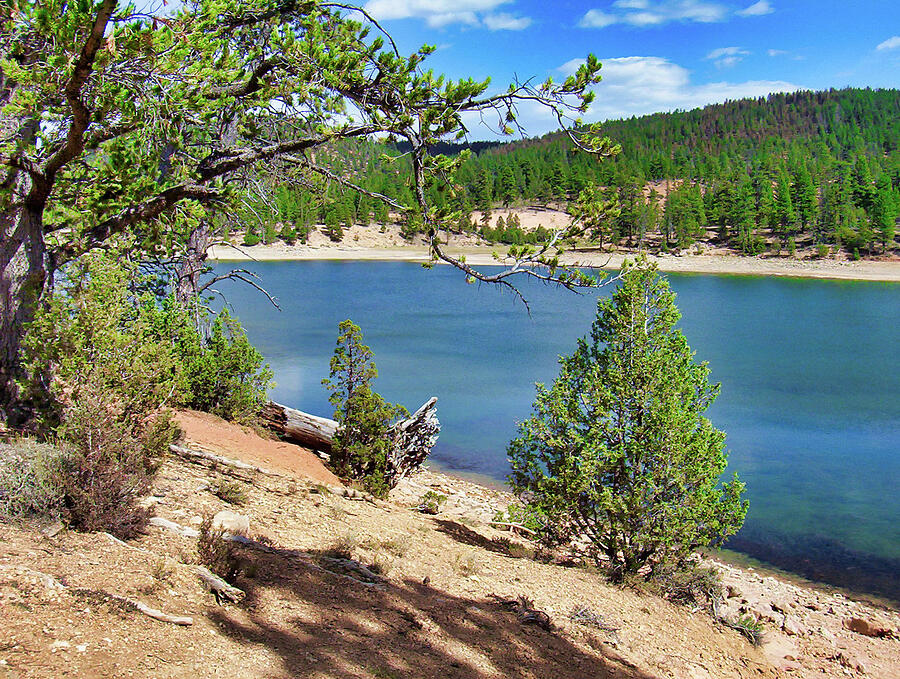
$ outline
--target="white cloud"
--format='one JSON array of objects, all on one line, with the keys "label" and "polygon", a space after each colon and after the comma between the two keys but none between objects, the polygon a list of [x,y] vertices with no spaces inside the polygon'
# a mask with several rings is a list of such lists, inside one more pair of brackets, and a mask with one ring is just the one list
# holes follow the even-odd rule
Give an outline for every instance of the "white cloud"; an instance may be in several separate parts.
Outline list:
[{"label": "white cloud", "polygon": [[759,1],[742,10],[738,11],[737,14],[744,17],[760,16],[772,13],[775,11],[773,6],[766,0],[759,0]]},{"label": "white cloud", "polygon": [[603,28],[618,22],[620,20],[615,16],[596,9],[591,9],[583,16],[578,25],[585,28]]},{"label": "white cloud", "polygon": [[743,58],[751,53],[739,47],[732,46],[714,49],[706,55],[705,59],[714,61],[717,68],[727,68],[732,67],[741,61]]},{"label": "white cloud", "polygon": [[884,41],[878,45],[876,49],[880,51],[884,50],[895,49],[900,48],[900,36],[892,36],[892,37]]},{"label": "white cloud", "polygon": [[714,49],[706,55],[705,59],[711,60],[715,60],[725,56],[749,55],[749,52],[739,47],[732,46],[730,47],[726,47]]},{"label": "white cloud", "polygon": [[454,24],[460,24],[472,27],[483,27],[492,31],[505,30],[523,30],[532,24],[532,18],[521,17],[505,12],[493,12],[500,6],[508,4],[513,0],[368,0],[363,8],[378,20],[417,18],[423,19],[429,27],[437,28]]},{"label": "white cloud", "polygon": [[759,16],[773,12],[774,8],[768,0],[760,0],[745,9],[737,11],[725,4],[710,0],[618,0],[606,11],[594,8],[585,13],[578,25],[585,28],[603,28],[615,24],[622,24],[640,27],[659,26],[674,22],[716,23],[725,21],[734,16]]},{"label": "white cloud", "polygon": [[528,17],[517,17],[508,13],[498,13],[496,14],[488,14],[484,16],[483,21],[485,27],[492,31],[505,30],[511,30],[516,31],[525,29],[532,24],[532,19]]},{"label": "white cloud", "polygon": [[766,53],[770,57],[785,56],[789,54],[787,50],[773,49],[768,49]]},{"label": "white cloud", "polygon": [[[701,84],[692,84],[690,73],[687,69],[662,57],[640,56],[602,59],[602,82],[594,88],[597,96],[586,118],[593,120],[605,120],[679,109],[686,110],[740,98],[765,96],[774,92],[794,91],[801,88],[793,83],[782,81],[770,81],[720,82]],[[574,59],[557,69],[567,75],[573,73],[584,60]]]}]

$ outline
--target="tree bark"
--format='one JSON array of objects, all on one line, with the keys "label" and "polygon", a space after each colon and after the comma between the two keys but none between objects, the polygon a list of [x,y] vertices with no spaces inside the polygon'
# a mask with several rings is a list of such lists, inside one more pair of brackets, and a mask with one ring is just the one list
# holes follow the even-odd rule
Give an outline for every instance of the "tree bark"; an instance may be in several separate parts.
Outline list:
[{"label": "tree bark", "polygon": [[189,235],[184,254],[178,264],[176,274],[175,297],[178,302],[189,308],[196,305],[198,296],[200,292],[200,276],[204,270],[209,245],[210,223],[204,218]]},{"label": "tree bark", "polygon": [[33,319],[37,303],[42,299],[50,280],[50,258],[44,241],[42,220],[43,202],[36,202],[33,198],[34,188],[32,179],[25,173],[13,170],[8,173],[3,187],[5,195],[0,210],[0,416],[10,427],[21,427],[29,420],[31,404],[22,401],[18,380],[24,378],[21,351],[25,325]]}]

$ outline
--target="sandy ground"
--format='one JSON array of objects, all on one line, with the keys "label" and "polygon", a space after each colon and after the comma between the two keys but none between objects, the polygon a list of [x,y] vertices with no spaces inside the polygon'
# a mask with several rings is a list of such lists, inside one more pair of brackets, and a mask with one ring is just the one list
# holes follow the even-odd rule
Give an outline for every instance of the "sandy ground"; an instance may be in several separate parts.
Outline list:
[{"label": "sandy ground", "polygon": [[176,412],[175,418],[183,434],[184,445],[226,456],[237,455],[241,460],[262,468],[275,470],[282,473],[331,485],[341,485],[340,481],[315,454],[303,448],[272,439],[262,438],[250,428],[227,422],[211,414],[190,410]]},{"label": "sandy ground", "polygon": [[[186,527],[196,526],[203,515],[229,509],[248,516],[251,535],[263,549],[240,548],[241,571],[233,583],[247,594],[242,602],[218,604],[195,575],[197,539],[158,528],[126,545],[102,533],[43,532],[34,527],[0,523],[0,677],[170,677],[180,679],[214,677],[292,677],[356,679],[664,679],[735,679],[849,677],[893,678],[900,675],[900,641],[894,636],[872,637],[845,627],[854,617],[896,634],[900,620],[895,610],[879,610],[834,594],[799,587],[753,570],[721,566],[729,594],[724,605],[763,620],[766,643],[759,649],[703,611],[607,584],[596,571],[528,558],[528,542],[488,525],[494,511],[510,501],[507,493],[425,470],[402,483],[386,502],[341,495],[298,474],[260,474],[172,455],[162,468],[147,503],[158,516]],[[222,438],[206,442],[225,456],[255,462],[266,458],[272,442],[243,429],[240,436],[222,423]],[[132,599],[171,615],[190,616],[191,625],[179,626],[147,618],[110,595]],[[212,492],[215,480],[242,483],[249,499],[242,507],[230,506]],[[430,490],[448,497],[436,517],[416,511],[422,495]],[[215,433],[216,420],[203,418],[188,445]],[[534,610],[547,615],[550,626],[535,625]],[[527,596],[526,608],[515,602]]]},{"label": "sandy ground", "polygon": [[[689,254],[649,256],[665,272],[774,276],[900,282],[900,259],[851,261],[844,258],[815,259],[810,252],[801,253],[804,258],[761,256],[739,256],[701,244],[701,254]],[[424,240],[419,237],[410,242],[401,238],[397,226],[355,225],[345,231],[344,240],[334,244],[318,231],[311,232],[308,244],[289,246],[282,242],[250,247],[226,244],[213,245],[209,251],[210,259],[222,261],[324,260],[427,261],[430,257]],[[477,266],[498,265],[495,254],[505,255],[508,249],[505,245],[486,245],[475,235],[451,235],[447,237],[445,249],[451,256],[465,255],[467,263]],[[565,213],[550,209],[497,210],[492,213],[492,224],[515,211],[524,229],[530,230],[541,224],[548,228],[560,228],[568,221]],[[626,257],[634,258],[634,253],[581,250],[568,253],[563,257],[563,263],[618,269]],[[472,217],[476,219],[481,216],[476,212]]]}]

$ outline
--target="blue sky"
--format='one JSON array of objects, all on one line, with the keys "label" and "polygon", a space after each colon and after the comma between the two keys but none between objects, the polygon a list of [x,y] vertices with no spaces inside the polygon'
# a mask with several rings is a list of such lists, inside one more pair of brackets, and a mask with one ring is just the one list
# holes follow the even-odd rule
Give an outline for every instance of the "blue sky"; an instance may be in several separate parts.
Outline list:
[{"label": "blue sky", "polygon": [[[586,120],[599,120],[676,109],[688,109],[714,102],[795,89],[823,89],[849,86],[900,87],[900,0],[615,0],[611,1],[467,0],[368,0],[361,3],[393,35],[402,51],[411,52],[424,43],[439,47],[426,63],[431,67],[452,77],[490,78],[498,90],[515,77],[545,79],[549,74],[562,79],[587,53],[595,53],[603,63],[604,82],[596,88],[597,98]],[[529,137],[556,128],[555,120],[531,107],[520,112]],[[473,123],[471,138],[487,138],[493,135]]]}]

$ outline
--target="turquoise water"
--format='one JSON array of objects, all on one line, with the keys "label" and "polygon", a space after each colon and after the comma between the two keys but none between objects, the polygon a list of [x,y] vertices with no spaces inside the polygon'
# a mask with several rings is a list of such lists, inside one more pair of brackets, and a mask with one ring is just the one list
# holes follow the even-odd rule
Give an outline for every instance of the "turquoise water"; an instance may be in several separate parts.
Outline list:
[{"label": "turquoise water", "polygon": [[[669,275],[683,318],[680,324],[699,360],[709,361],[713,379],[722,383],[721,396],[707,414],[717,427],[727,432],[730,466],[746,483],[751,506],[744,528],[728,546],[811,578],[900,598],[900,284],[703,275]],[[223,286],[231,306],[276,373],[275,400],[315,413],[332,414],[320,379],[326,376],[339,322],[348,317],[361,326],[381,372],[376,387],[386,398],[413,408],[435,394],[443,430],[432,457],[441,467],[503,479],[508,470],[504,452],[518,421],[529,415],[536,382],[553,381],[558,354],[572,352],[576,338],[586,333],[594,316],[597,291],[581,296],[531,281],[521,281],[532,315],[508,292],[489,286],[467,285],[460,273],[445,266],[427,270],[413,263],[349,262],[271,262],[249,264],[284,309],[279,313],[249,286]]]}]

